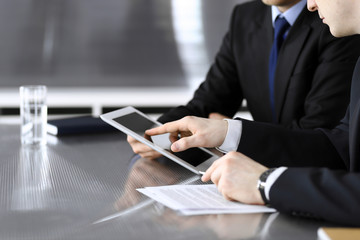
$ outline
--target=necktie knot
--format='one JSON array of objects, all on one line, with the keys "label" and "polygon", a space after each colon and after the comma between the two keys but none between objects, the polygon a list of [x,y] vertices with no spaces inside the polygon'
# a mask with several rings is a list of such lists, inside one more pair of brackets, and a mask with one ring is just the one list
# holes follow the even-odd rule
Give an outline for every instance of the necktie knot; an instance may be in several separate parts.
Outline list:
[{"label": "necktie knot", "polygon": [[280,40],[279,37],[283,38],[281,40],[285,39],[284,38],[284,35],[287,30],[290,26],[290,25],[284,17],[278,17],[275,21],[274,39],[276,40]]}]

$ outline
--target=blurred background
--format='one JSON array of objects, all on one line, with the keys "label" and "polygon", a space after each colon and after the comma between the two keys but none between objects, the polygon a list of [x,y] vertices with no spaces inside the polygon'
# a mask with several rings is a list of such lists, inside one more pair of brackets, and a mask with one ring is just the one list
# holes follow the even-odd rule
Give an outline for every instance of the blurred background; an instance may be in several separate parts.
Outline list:
[{"label": "blurred background", "polygon": [[125,106],[132,105],[147,113],[160,114],[172,107],[184,104],[191,99],[193,92],[204,79],[225,34],[227,30],[232,10],[235,5],[246,0],[70,0],[0,0],[0,116],[3,120],[19,114],[19,96],[18,89],[20,85],[45,84],[48,88],[48,101],[49,115],[84,114],[96,115]]}]

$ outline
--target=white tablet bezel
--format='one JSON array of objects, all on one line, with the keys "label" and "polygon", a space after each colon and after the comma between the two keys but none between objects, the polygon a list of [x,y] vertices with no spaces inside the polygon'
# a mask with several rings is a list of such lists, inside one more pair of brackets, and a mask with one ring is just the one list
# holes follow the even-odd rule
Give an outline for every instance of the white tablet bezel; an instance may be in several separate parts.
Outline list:
[{"label": "white tablet bezel", "polygon": [[145,144],[163,155],[168,158],[174,161],[193,172],[197,174],[201,174],[201,172],[205,172],[212,163],[220,157],[205,148],[199,148],[212,156],[199,165],[198,166],[194,166],[185,161],[166,150],[156,145],[152,142],[143,137],[126,127],[115,121],[116,118],[135,112],[147,119],[157,124],[162,125],[161,123],[154,120],[150,118],[146,115],[133,107],[129,106],[124,108],[107,113],[100,115],[101,119],[116,128],[128,135]]}]

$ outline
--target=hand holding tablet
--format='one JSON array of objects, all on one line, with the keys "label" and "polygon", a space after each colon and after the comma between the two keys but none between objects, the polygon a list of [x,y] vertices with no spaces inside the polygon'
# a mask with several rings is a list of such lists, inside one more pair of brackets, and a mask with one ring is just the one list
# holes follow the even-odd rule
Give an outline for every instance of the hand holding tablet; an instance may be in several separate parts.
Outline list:
[{"label": "hand holding tablet", "polygon": [[146,131],[146,135],[150,136],[154,136],[166,133],[170,133],[170,140],[172,143],[171,150],[175,152],[179,152],[195,147],[201,147],[212,148],[220,146],[224,143],[228,130],[228,121],[221,119],[209,119],[193,116],[188,116],[181,119],[175,121],[169,122]]},{"label": "hand holding tablet", "polygon": [[115,111],[100,115],[103,120],[128,135],[129,135],[165,156],[197,174],[201,174],[199,171],[203,172],[207,170],[215,160],[219,158],[217,155],[204,148],[191,148],[181,152],[173,152],[170,150],[171,144],[168,133],[159,135],[154,135],[151,141],[145,138],[145,131],[152,128],[163,125],[162,124],[151,119],[143,113],[132,107],[127,107]]}]

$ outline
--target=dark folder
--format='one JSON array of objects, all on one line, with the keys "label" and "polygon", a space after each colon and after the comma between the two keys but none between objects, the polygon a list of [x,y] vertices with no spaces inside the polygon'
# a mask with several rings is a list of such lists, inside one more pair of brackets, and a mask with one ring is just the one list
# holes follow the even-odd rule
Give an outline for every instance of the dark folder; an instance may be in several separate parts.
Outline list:
[{"label": "dark folder", "polygon": [[63,135],[80,134],[103,133],[108,132],[119,131],[99,118],[90,116],[82,116],[80,117],[68,118],[52,120],[48,121],[47,128],[47,133],[54,135]]}]

